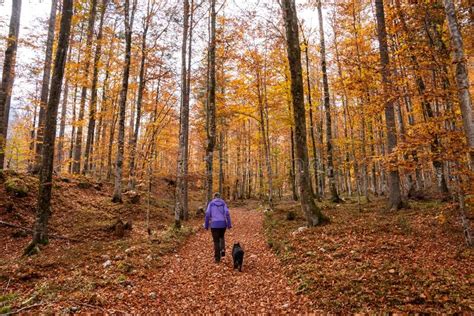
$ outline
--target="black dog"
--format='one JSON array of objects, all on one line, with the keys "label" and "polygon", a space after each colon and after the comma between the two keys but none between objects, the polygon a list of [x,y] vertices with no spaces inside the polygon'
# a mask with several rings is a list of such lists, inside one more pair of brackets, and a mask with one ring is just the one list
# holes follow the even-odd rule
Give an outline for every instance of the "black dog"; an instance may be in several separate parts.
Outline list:
[{"label": "black dog", "polygon": [[234,243],[232,251],[233,262],[234,264],[234,269],[238,268],[241,273],[242,270],[243,261],[244,255],[244,251],[240,245],[240,243]]}]

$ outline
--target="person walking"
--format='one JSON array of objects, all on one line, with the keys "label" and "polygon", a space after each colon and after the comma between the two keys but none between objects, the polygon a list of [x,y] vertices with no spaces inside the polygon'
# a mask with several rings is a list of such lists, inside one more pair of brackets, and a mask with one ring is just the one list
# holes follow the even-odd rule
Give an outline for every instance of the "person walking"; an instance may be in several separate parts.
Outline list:
[{"label": "person walking", "polygon": [[213,199],[209,203],[205,215],[205,220],[204,227],[207,231],[211,227],[211,232],[214,245],[214,256],[216,264],[221,261],[221,257],[225,256],[225,240],[224,238],[226,230],[232,227],[229,209],[225,201],[221,198],[219,193],[215,193]]}]

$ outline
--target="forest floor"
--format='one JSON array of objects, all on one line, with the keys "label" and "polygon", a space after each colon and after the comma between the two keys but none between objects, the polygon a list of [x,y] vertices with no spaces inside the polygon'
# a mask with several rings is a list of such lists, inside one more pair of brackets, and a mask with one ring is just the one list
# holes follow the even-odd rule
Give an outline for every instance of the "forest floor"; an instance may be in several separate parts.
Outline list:
[{"label": "forest floor", "polygon": [[[197,220],[194,215],[200,204],[192,193],[190,206],[193,218],[179,231],[172,228],[174,222],[173,203],[173,188],[166,179],[161,179],[154,184],[156,190],[150,201],[150,227],[152,234],[148,235],[146,226],[147,194],[142,191],[139,203],[132,202],[133,196],[124,195],[124,204],[115,204],[111,202],[112,187],[108,184],[95,182],[82,177],[74,178],[55,178],[53,187],[52,214],[49,227],[52,237],[48,246],[42,248],[39,255],[23,257],[23,251],[30,240],[34,219],[38,181],[36,177],[12,172],[0,173],[0,314],[21,309],[25,311],[60,312],[66,313],[85,310],[94,311],[111,310],[115,307],[107,296],[101,296],[104,289],[110,293],[129,293],[144,290],[135,286],[130,279],[134,277],[145,277],[161,269],[161,258],[177,249],[196,229],[201,223],[201,219]],[[132,223],[132,230],[126,230],[123,238],[118,237],[113,225],[119,220]],[[116,300],[122,299],[132,305],[134,303],[119,295]],[[19,227],[9,227],[1,222],[12,224]]]},{"label": "forest floor", "polygon": [[[321,227],[307,229],[297,202],[282,201],[269,213],[253,201],[230,206],[234,227],[226,233],[227,254],[219,264],[214,264],[211,235],[202,228],[202,215],[195,215],[181,231],[173,230],[173,193],[166,180],[155,184],[157,197],[151,199],[150,219],[152,234],[148,236],[145,223],[147,205],[145,196],[135,205],[127,197],[122,205],[110,203],[111,186],[80,178],[70,179],[56,178],[54,183],[51,233],[56,236],[39,254],[31,257],[22,257],[22,252],[31,237],[24,229],[0,225],[0,314],[18,311],[68,313],[102,312],[115,313],[178,313],[182,312],[235,313],[372,312],[380,311],[473,312],[474,252],[465,247],[457,211],[452,203],[439,203],[435,201],[411,202],[411,208],[398,212],[383,212],[383,199],[362,205],[361,211],[349,198],[345,204],[323,203],[324,213],[330,217],[331,223]],[[21,174],[7,173],[0,176],[0,221],[27,228],[33,226],[37,178]],[[231,247],[234,241],[240,241],[245,251],[243,273],[232,269]],[[133,222],[133,228],[122,238],[117,237],[111,227],[118,219]],[[26,187],[25,196],[4,190],[13,178],[17,186]],[[199,194],[192,193],[191,211],[199,207]]]},{"label": "forest floor", "polygon": [[[385,199],[377,199],[369,203],[362,203],[360,210],[354,199],[348,198],[342,205],[325,202],[319,204],[331,222],[325,226],[305,229],[305,221],[297,202],[280,203],[272,212],[266,212],[265,225],[269,244],[279,256],[286,274],[298,292],[306,295],[315,303],[314,307],[331,313],[378,312],[414,312],[441,313],[474,312],[474,250],[466,246],[456,204],[436,201],[409,201],[409,208],[394,212],[385,211]],[[467,218],[474,219],[472,207]]]}]

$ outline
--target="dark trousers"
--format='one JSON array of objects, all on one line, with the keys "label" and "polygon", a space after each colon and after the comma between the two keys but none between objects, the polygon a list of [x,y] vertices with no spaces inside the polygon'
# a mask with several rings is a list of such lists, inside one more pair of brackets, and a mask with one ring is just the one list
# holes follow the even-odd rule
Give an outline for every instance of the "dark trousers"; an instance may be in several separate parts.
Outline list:
[{"label": "dark trousers", "polygon": [[213,240],[214,246],[214,256],[216,261],[220,261],[221,257],[222,254],[225,253],[225,242],[224,237],[226,229],[227,228],[211,228],[211,232]]}]

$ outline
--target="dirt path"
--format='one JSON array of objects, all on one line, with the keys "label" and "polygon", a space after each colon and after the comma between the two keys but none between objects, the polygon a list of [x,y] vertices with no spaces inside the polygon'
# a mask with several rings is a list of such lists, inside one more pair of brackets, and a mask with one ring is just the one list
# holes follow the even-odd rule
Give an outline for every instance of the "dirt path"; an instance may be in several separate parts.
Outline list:
[{"label": "dirt path", "polygon": [[[295,295],[280,267],[278,260],[267,246],[263,232],[263,213],[239,208],[230,210],[234,228],[226,232],[226,249],[227,254],[219,264],[214,263],[212,244],[210,233],[203,229],[193,236],[179,252],[167,258],[161,275],[154,275],[156,286],[151,288],[147,283],[142,284],[143,288],[147,288],[153,292],[143,295],[147,298],[143,303],[143,309],[150,312],[171,313],[194,312],[247,313],[265,312],[280,313],[284,312],[291,313],[306,311],[309,303],[305,297],[299,295]],[[245,255],[243,273],[232,269],[231,247],[234,241],[240,241],[245,250]]]}]

